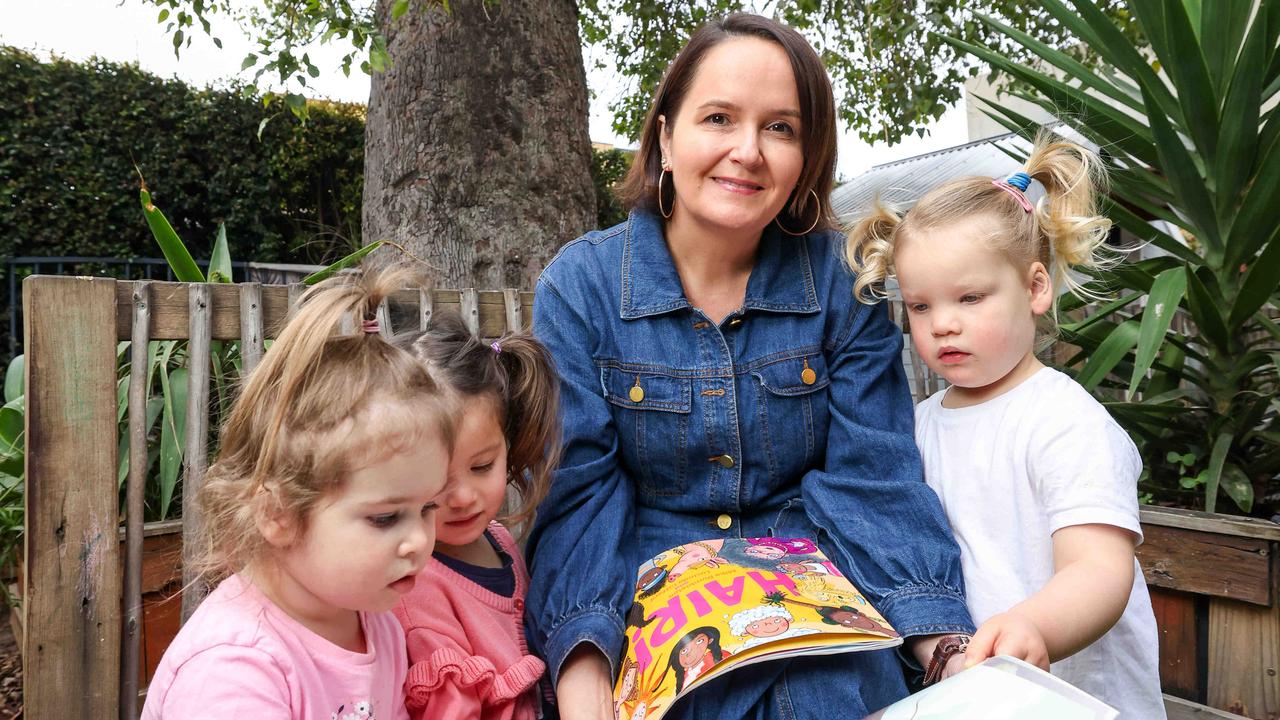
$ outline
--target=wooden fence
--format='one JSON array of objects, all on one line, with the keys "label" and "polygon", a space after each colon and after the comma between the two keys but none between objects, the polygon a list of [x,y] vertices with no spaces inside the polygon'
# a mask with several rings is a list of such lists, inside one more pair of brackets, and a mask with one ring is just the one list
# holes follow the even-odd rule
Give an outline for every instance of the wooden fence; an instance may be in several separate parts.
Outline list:
[{"label": "wooden fence", "polygon": [[[32,276],[23,283],[26,361],[26,494],[25,577],[22,610],[26,718],[138,718],[143,587],[154,588],[156,579],[144,577],[142,507],[146,449],[142,408],[146,405],[147,344],[157,340],[189,340],[191,357],[207,357],[212,340],[240,340],[246,373],[260,360],[264,341],[278,332],[303,287],[127,281],[99,278]],[[1246,695],[1254,705],[1253,718],[1272,718],[1280,686],[1268,686],[1279,660],[1280,623],[1275,612],[1278,538],[1260,537],[1244,551],[1252,579],[1232,585],[1251,595],[1243,600],[1229,594],[1222,600],[1249,605],[1208,604],[1206,614],[1220,629],[1205,642],[1179,646],[1183,635],[1200,636],[1199,615],[1156,598],[1162,625],[1162,657],[1171,673],[1175,694],[1201,702]],[[474,331],[488,337],[529,325],[532,293],[462,291],[402,292],[391,299],[399,317],[416,318],[419,327],[438,309],[459,310]],[[188,374],[183,533],[188,534],[201,520],[191,503],[207,463],[209,363],[192,363]],[[1208,568],[1216,562],[1191,560],[1178,543],[1155,543],[1148,523],[1148,546],[1142,565],[1153,588],[1178,587],[1177,593],[1199,593],[1206,588],[1185,583],[1192,566]],[[119,535],[116,345],[131,340],[132,359],[128,398],[130,471],[127,481],[123,556]],[[1199,655],[1218,660],[1252,647],[1239,677],[1206,676]],[[915,394],[922,397],[938,387],[937,379],[908,351],[904,357]],[[1172,696],[1166,700],[1171,718],[1235,717]],[[184,582],[183,619],[199,600],[199,589]],[[1183,678],[1192,676],[1180,663],[1194,664],[1197,685],[1183,687]],[[1237,693],[1229,684],[1242,677],[1247,686]],[[383,328],[390,328],[388,311],[382,309]]]},{"label": "wooden fence", "polygon": [[[26,519],[23,602],[24,708],[27,718],[138,718],[142,567],[142,510],[146,448],[142,408],[146,405],[147,344],[153,340],[188,340],[192,357],[208,357],[211,340],[241,340],[244,369],[251,370],[262,354],[263,340],[275,336],[303,287],[123,281],[101,278],[34,276],[23,281],[26,361]],[[401,292],[392,302],[416,314],[421,325],[436,308],[459,310],[472,329],[488,337],[528,324],[532,293],[463,291]],[[192,502],[207,463],[209,363],[190,363],[183,481],[183,534],[188,536],[201,520]],[[116,345],[121,340],[131,340],[129,471],[125,506],[125,546],[123,564],[117,534],[120,519],[118,485]],[[188,616],[199,599],[199,589],[184,583],[183,617]]]}]

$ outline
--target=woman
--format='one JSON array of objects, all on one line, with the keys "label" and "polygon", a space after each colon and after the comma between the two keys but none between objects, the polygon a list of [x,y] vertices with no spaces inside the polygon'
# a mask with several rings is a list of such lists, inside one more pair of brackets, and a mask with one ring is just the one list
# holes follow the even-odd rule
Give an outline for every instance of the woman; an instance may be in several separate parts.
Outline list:
[{"label": "woman", "polygon": [[[906,639],[904,660],[926,666],[940,647],[939,664],[953,671],[962,661],[954,635],[973,628],[963,600],[958,552],[933,493],[924,484],[912,433],[912,410],[900,361],[902,339],[883,307],[858,304],[827,211],[835,158],[834,108],[830,83],[813,49],[794,31],[760,16],[734,15],[701,28],[673,62],[657,92],[624,193],[633,209],[626,223],[569,243],[545,270],[537,287],[533,328],[554,355],[561,375],[565,446],[562,464],[528,542],[532,576],[528,610],[531,640],[547,661],[563,718],[611,718],[610,687],[638,565],[659,552],[692,541],[768,536],[813,538]],[[668,718],[799,718],[860,717],[906,694],[897,654],[881,651],[764,663],[733,671],[674,704]]]}]

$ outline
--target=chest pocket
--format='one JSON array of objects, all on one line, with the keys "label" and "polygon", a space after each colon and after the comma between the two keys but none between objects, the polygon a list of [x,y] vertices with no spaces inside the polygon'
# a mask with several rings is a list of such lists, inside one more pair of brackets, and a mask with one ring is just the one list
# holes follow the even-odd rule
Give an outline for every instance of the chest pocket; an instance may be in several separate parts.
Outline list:
[{"label": "chest pocket", "polygon": [[824,355],[816,348],[812,354],[795,356],[771,362],[757,367],[751,371],[759,386],[757,396],[761,446],[765,450],[770,471],[774,478],[799,477],[819,460],[819,449],[824,448],[829,416],[827,390],[830,382]]},{"label": "chest pocket", "polygon": [[619,434],[619,448],[626,471],[635,481],[642,496],[656,497],[682,495],[686,490],[688,466],[688,446],[692,401],[692,380],[658,372],[651,366],[634,368],[623,365],[602,367],[601,380],[606,399],[614,407],[613,415]]}]

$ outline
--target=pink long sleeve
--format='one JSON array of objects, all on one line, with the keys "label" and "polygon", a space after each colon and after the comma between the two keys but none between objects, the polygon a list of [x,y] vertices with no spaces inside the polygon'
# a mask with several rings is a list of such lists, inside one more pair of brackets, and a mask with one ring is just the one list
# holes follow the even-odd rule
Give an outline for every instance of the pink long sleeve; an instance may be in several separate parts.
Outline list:
[{"label": "pink long sleeve", "polygon": [[463,720],[534,720],[538,714],[537,683],[545,671],[544,662],[528,653],[524,638],[523,614],[527,572],[508,532],[495,522],[489,530],[514,560],[515,590],[513,598],[502,597],[474,583],[432,558],[413,589],[392,612],[405,628],[410,667],[405,685],[406,703],[412,719],[439,718]]}]

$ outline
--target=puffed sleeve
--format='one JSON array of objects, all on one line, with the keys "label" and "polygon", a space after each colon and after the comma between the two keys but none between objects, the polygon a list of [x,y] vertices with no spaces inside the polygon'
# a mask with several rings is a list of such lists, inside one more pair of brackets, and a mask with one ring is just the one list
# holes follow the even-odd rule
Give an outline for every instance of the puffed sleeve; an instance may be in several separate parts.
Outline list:
[{"label": "puffed sleeve", "polygon": [[830,422],[825,466],[808,472],[802,480],[802,494],[810,519],[829,534],[842,566],[856,584],[904,637],[945,632],[972,632],[973,625],[965,604],[959,551],[936,494],[924,483],[921,459],[913,438],[914,416],[901,358],[902,334],[889,318],[886,302],[868,306],[851,299],[845,327],[830,335],[825,345],[831,383],[829,388]]},{"label": "puffed sleeve", "polygon": [[567,302],[545,272],[536,289],[533,331],[552,353],[561,377],[561,410],[564,450],[549,493],[541,505],[527,545],[531,579],[527,602],[529,638],[533,647],[546,659],[553,687],[567,654],[584,641],[598,647],[612,665],[623,643],[623,612],[630,602],[629,588],[634,587],[634,564],[623,550],[623,539],[633,537],[635,495],[632,481],[620,470],[618,438],[592,356],[597,334],[584,309]]},{"label": "puffed sleeve", "polygon": [[425,720],[431,718],[512,718],[520,696],[536,685],[545,667],[541,660],[528,654],[501,672],[489,658],[473,654],[458,638],[454,628],[419,626],[408,630],[406,637],[411,663],[405,685],[405,703],[412,720]]}]

